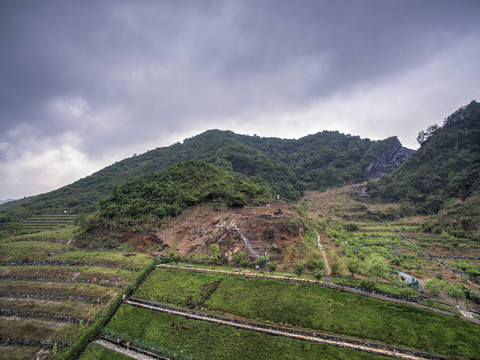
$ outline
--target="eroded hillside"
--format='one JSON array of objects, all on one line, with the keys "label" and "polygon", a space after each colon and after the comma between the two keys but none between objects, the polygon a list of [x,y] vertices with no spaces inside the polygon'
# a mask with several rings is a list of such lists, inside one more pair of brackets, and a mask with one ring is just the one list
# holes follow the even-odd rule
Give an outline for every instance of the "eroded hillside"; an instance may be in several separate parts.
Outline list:
[{"label": "eroded hillside", "polygon": [[[202,205],[184,210],[180,216],[166,220],[162,225],[162,229],[151,233],[149,237],[151,244],[152,250],[164,255],[173,251],[188,259],[194,257],[200,260],[202,256],[209,257],[211,244],[218,244],[220,249],[220,261],[224,262],[241,252],[252,261],[257,257],[268,255],[271,261],[279,263],[289,263],[304,256],[302,238],[305,225],[292,206],[280,201],[261,206],[251,206],[240,208],[230,208],[219,203]],[[128,241],[131,246],[145,246],[145,235],[124,234],[124,238]]]}]

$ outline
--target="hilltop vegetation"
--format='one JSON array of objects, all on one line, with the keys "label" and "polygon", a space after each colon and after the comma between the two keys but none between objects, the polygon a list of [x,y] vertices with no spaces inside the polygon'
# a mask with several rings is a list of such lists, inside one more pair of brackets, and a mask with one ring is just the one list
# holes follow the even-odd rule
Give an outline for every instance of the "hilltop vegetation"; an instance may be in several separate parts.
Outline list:
[{"label": "hilltop vegetation", "polygon": [[480,106],[478,102],[473,101],[468,105],[461,108],[445,119],[442,127],[434,125],[428,128],[426,132],[421,132],[418,139],[421,144],[420,149],[415,153],[399,168],[391,174],[384,177],[380,180],[369,184],[369,191],[372,196],[381,198],[392,202],[401,201],[412,203],[420,214],[433,214],[442,209],[446,203],[453,199],[464,199],[472,195],[478,188],[480,184]]},{"label": "hilltop vegetation", "polygon": [[115,187],[111,196],[100,202],[98,217],[108,222],[114,220],[118,223],[125,223],[137,220],[158,220],[169,216],[173,217],[179,215],[182,209],[202,203],[220,199],[224,200],[230,207],[240,207],[252,202],[257,202],[265,199],[266,194],[264,189],[254,183],[246,177],[201,161],[188,161],[176,164],[169,168],[134,178],[122,185]]},{"label": "hilltop vegetation", "polygon": [[238,135],[230,131],[211,130],[167,147],[155,149],[143,154],[122,160],[72,184],[46,194],[39,195],[3,212],[3,223],[35,214],[58,213],[65,210],[74,214],[95,212],[99,201],[111,195],[113,189],[136,176],[151,173],[174,165],[179,162],[191,160],[201,160],[219,167],[245,175],[258,185],[263,186],[271,197],[278,195],[287,200],[298,200],[307,189],[318,190],[366,180],[365,170],[370,163],[386,152],[391,151],[401,145],[396,137],[380,141],[376,141],[330,131],[326,131],[304,137],[297,140]]}]

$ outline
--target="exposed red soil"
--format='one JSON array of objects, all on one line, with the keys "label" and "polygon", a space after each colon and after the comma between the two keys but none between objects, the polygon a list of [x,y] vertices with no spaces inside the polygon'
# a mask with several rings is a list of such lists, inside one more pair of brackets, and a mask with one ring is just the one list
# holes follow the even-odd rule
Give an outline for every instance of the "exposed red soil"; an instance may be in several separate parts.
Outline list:
[{"label": "exposed red soil", "polygon": [[283,262],[283,250],[301,240],[302,223],[291,206],[281,201],[277,201],[265,206],[236,208],[230,208],[220,204],[208,204],[186,209],[179,216],[166,220],[159,226],[160,230],[144,235],[129,233],[122,234],[122,241],[131,244],[136,250],[144,250],[148,248],[153,252],[166,255],[171,251],[184,255],[194,254],[199,255],[209,255],[210,244],[217,243],[223,255],[231,255],[241,252],[248,256],[248,250],[235,229],[238,228],[246,234],[253,248],[262,256],[267,251],[275,261]]}]

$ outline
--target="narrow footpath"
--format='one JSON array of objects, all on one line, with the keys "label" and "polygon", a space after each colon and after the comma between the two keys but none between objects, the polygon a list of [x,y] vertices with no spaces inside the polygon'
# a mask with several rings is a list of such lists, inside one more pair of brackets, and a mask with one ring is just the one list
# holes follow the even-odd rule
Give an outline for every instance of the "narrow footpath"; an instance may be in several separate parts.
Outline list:
[{"label": "narrow footpath", "polygon": [[122,347],[118,347],[115,345],[105,340],[100,339],[95,341],[93,341],[97,344],[104,347],[114,351],[138,360],[158,360],[158,358],[150,357],[146,355],[138,353],[133,350],[132,349],[128,350],[127,349]]},{"label": "narrow footpath", "polygon": [[315,232],[317,236],[317,242],[319,250],[322,252],[325,262],[325,267],[326,272],[325,274],[327,278],[328,276],[328,280],[330,279],[331,271],[329,265],[324,248],[321,244],[320,240],[320,236],[316,230],[315,231]]}]

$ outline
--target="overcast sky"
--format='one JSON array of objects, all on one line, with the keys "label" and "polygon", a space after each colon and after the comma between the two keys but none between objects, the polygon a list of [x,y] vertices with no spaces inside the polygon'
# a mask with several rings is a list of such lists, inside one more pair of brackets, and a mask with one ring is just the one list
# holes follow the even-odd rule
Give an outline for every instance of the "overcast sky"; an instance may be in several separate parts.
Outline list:
[{"label": "overcast sky", "polygon": [[73,182],[119,160],[157,147],[166,146],[212,128],[226,129],[243,134],[295,138],[325,130],[335,130],[372,139],[382,139],[396,135],[405,146],[416,149],[415,138],[419,131],[434,123],[441,124],[446,116],[474,99],[480,102],[480,0],[301,0],[173,1],[0,0],[0,199],[17,198],[46,192]]}]

